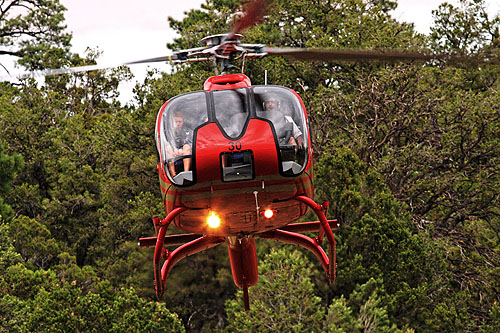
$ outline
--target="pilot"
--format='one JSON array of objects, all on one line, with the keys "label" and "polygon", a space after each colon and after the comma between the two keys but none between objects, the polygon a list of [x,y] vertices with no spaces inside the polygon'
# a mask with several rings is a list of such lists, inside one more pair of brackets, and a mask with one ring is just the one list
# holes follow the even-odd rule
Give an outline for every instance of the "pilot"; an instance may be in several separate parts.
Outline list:
[{"label": "pilot", "polygon": [[182,159],[184,171],[189,171],[191,167],[192,156],[192,148],[193,132],[185,126],[183,112],[177,111],[172,115],[173,123],[173,136],[166,148],[166,151],[168,159],[168,168],[172,177],[176,175],[175,166],[175,162]]},{"label": "pilot", "polygon": [[264,110],[269,111],[276,111],[280,112],[284,116],[286,123],[290,123],[292,126],[292,132],[290,138],[286,144],[292,145],[297,146],[295,145],[303,146],[304,142],[303,140],[302,133],[294,121],[291,116],[282,113],[280,105],[281,104],[279,100],[273,96],[269,96],[264,102]]}]

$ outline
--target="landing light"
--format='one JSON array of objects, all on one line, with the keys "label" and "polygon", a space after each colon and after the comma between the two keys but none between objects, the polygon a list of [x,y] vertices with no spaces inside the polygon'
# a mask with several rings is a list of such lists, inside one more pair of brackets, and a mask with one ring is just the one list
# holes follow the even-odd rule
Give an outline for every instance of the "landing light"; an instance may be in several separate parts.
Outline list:
[{"label": "landing light", "polygon": [[264,212],[264,214],[263,214],[265,218],[270,219],[274,216],[274,211],[270,209],[266,209]]},{"label": "landing light", "polygon": [[217,228],[220,226],[220,222],[221,222],[219,217],[216,213],[212,211],[207,218],[207,223],[210,228]]}]

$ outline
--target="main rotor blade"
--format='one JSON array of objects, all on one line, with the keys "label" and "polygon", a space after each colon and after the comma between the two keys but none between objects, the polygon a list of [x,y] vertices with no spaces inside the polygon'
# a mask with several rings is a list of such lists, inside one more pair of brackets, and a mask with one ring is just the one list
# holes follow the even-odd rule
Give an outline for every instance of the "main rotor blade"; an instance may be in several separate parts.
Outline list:
[{"label": "main rotor blade", "polygon": [[391,61],[428,60],[444,58],[444,56],[438,55],[432,55],[423,53],[415,52],[385,51],[373,50],[344,50],[322,49],[292,48],[273,48],[269,47],[265,49],[265,54],[273,56],[286,56],[303,61],[311,60],[326,61],[334,61],[338,60],[347,61],[365,60],[372,61]]},{"label": "main rotor blade", "polygon": [[265,13],[268,4],[270,0],[251,0],[246,7],[243,13],[239,19],[235,23],[231,32],[226,36],[226,40],[230,40],[234,38],[235,35],[240,33],[250,27],[260,22]]},{"label": "main rotor blade", "polygon": [[9,81],[15,78],[19,79],[23,79],[31,77],[33,78],[37,78],[57,75],[91,71],[104,69],[122,66],[121,65],[91,65],[74,67],[66,68],[50,69],[31,71],[27,71],[6,76],[0,76],[0,81]]},{"label": "main rotor blade", "polygon": [[129,65],[138,64],[149,63],[164,62],[180,60],[177,54],[175,54],[173,55],[167,56],[163,56],[145,59],[134,61],[128,62],[121,65]]},{"label": "main rotor blade", "polygon": [[[138,60],[116,64],[100,65],[90,65],[74,67],[53,69],[49,69],[34,71],[25,72],[17,74],[17,78],[23,79],[25,78],[32,77],[36,78],[41,77],[51,76],[63,74],[69,74],[99,70],[107,69],[130,65],[150,63],[164,62],[180,60],[177,54],[169,56],[163,56],[152,58]],[[12,79],[13,75],[7,76],[0,76],[0,81],[8,81]]]}]

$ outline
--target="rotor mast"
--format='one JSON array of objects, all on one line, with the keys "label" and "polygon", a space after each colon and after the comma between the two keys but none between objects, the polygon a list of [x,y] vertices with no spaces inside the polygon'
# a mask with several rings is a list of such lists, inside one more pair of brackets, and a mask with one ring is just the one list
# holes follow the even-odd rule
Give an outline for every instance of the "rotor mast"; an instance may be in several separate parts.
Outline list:
[{"label": "rotor mast", "polygon": [[238,68],[234,61],[243,58],[258,58],[266,56],[265,45],[261,44],[241,44],[242,34],[227,33],[229,34],[218,34],[205,37],[200,41],[204,46],[202,47],[178,51],[174,51],[174,62],[182,63],[187,62],[208,61],[212,61],[214,65],[215,75],[234,74]]}]

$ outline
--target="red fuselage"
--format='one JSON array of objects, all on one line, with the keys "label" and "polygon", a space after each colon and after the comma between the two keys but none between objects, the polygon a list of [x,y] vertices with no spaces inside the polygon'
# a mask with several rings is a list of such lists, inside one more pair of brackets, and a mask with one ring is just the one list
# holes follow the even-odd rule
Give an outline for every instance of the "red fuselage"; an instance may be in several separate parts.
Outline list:
[{"label": "red fuselage", "polygon": [[[252,90],[249,79],[241,73],[210,78],[205,84],[205,92],[207,103],[205,122],[196,127],[193,131],[191,168],[189,172],[193,180],[185,184],[176,184],[173,176],[166,164],[165,159],[161,158],[158,168],[162,193],[167,214],[177,207],[185,207],[189,209],[178,215],[173,222],[178,228],[190,233],[223,237],[252,235],[278,228],[296,221],[308,211],[307,205],[293,199],[300,195],[313,198],[312,153],[305,109],[299,95],[287,88],[261,86]],[[260,100],[268,91],[282,93],[281,108],[286,104],[295,106],[294,119],[299,118],[297,127],[302,135],[302,156],[298,162],[285,162],[284,145],[293,154],[298,150],[290,147],[289,142],[301,141],[287,138],[285,144],[280,144],[278,120],[262,118],[271,113],[260,109]],[[224,125],[225,117],[217,99],[221,100],[217,92],[222,90],[238,91],[248,105],[244,113],[238,114],[243,120],[237,134],[228,135],[228,125]],[[240,154],[233,156],[241,157],[243,153],[248,155],[248,177],[228,181],[224,179],[226,154]],[[157,125],[157,140],[161,156],[166,147],[162,147],[161,132],[167,130],[168,125],[160,126],[171,99],[160,108]],[[207,225],[206,218],[213,211],[220,217],[221,223],[218,228],[211,228]],[[274,214],[272,218],[263,217],[263,212],[268,209],[272,210]],[[291,164],[295,166],[294,172],[286,172],[285,168]]]},{"label": "red fuselage", "polygon": [[[336,220],[327,220],[328,201],[318,205],[313,200],[312,152],[306,112],[302,101],[295,91],[279,86],[253,86],[244,74],[232,74],[209,78],[205,83],[204,90],[177,96],[164,103],[158,115],[155,136],[160,159],[158,166],[163,200],[167,215],[164,219],[154,218],[156,237],[140,238],[139,246],[154,247],[154,268],[156,293],[159,298],[163,296],[166,281],[174,265],[184,258],[223,243],[227,246],[234,283],[243,289],[245,308],[249,308],[248,288],[258,283],[258,267],[255,241],[256,237],[297,245],[310,251],[319,259],[331,283],[335,280],[335,242],[331,228],[337,228]],[[311,208],[318,217],[319,221],[294,223],[305,214]],[[171,223],[187,233],[167,236],[167,229]],[[328,256],[321,246],[325,236],[328,241],[329,249]],[[320,232],[314,239],[300,233]],[[170,252],[166,246],[180,245]]]}]

